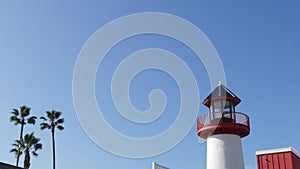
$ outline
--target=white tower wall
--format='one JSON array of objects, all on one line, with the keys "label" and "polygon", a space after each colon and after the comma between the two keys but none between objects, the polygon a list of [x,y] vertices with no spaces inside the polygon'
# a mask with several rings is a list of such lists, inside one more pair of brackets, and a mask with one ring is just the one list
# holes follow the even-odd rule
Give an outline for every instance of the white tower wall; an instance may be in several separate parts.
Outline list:
[{"label": "white tower wall", "polygon": [[213,135],[208,137],[207,140],[207,169],[244,169],[244,161],[240,136],[231,134],[220,134],[218,135]]}]

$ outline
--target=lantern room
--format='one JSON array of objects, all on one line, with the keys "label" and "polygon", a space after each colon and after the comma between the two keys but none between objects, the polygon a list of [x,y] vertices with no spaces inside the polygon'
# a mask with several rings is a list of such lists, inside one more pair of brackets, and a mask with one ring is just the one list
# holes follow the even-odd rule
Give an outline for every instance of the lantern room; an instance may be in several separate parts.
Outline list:
[{"label": "lantern room", "polygon": [[235,119],[235,106],[239,104],[242,101],[236,96],[227,88],[220,82],[219,83],[219,84],[208,97],[204,100],[203,104],[209,108],[209,116],[211,121],[234,121]]},{"label": "lantern room", "polygon": [[250,131],[249,123],[249,119],[247,115],[236,111],[236,107],[241,101],[236,95],[227,88],[220,82],[216,88],[212,92],[203,102],[204,105],[209,108],[209,113],[201,115],[197,120],[198,135],[201,137],[206,139],[209,135],[224,134],[235,134],[241,136],[239,137],[244,137],[248,135]]}]

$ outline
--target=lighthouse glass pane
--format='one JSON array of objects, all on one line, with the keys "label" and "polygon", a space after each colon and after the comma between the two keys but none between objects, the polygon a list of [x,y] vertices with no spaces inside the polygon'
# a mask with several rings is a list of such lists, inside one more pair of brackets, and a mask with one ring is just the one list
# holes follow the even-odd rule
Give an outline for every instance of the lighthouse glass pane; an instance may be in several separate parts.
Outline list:
[{"label": "lighthouse glass pane", "polygon": [[225,107],[224,110],[224,112],[231,112],[230,109],[230,107]]},{"label": "lighthouse glass pane", "polygon": [[225,101],[221,100],[217,100],[213,102],[213,112],[217,113],[218,112],[223,112],[224,107],[225,103]]}]

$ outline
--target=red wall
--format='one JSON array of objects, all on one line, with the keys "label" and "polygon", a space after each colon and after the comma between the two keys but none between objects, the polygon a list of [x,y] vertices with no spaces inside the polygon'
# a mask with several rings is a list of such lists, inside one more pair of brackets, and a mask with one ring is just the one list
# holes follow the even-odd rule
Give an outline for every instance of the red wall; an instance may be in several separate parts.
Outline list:
[{"label": "red wall", "polygon": [[299,157],[294,154],[292,154],[292,158],[293,164],[294,169],[300,169],[300,157]]},{"label": "red wall", "polygon": [[291,152],[282,152],[278,153],[264,154],[258,155],[256,156],[257,160],[258,169],[300,169],[300,158],[290,151]]}]

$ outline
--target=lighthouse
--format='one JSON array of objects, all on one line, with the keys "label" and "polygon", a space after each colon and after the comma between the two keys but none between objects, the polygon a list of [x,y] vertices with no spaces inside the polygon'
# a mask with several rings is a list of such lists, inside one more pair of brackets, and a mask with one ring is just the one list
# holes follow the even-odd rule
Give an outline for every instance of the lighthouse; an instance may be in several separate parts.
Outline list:
[{"label": "lighthouse", "polygon": [[244,161],[242,149],[241,138],[247,136],[250,132],[249,117],[245,114],[240,112],[236,112],[236,107],[241,101],[236,95],[227,88],[220,82],[216,88],[212,92],[203,102],[204,105],[209,108],[209,113],[199,116],[197,120],[197,128],[198,136],[207,140],[207,169],[244,169]]}]

